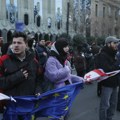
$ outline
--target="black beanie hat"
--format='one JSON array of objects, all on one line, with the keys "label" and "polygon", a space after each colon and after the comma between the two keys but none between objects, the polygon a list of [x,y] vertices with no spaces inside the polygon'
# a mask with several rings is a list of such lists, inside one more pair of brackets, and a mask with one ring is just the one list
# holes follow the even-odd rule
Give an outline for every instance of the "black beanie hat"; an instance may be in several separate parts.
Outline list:
[{"label": "black beanie hat", "polygon": [[64,38],[59,38],[55,43],[55,47],[59,54],[62,55],[67,55],[66,51],[65,53],[63,49],[63,48],[68,46],[68,43],[66,39]]}]

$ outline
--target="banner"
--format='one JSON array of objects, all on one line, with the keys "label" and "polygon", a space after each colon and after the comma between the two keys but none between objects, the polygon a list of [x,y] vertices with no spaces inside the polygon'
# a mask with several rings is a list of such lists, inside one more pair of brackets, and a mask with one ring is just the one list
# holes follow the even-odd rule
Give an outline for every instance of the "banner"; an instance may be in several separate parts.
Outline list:
[{"label": "banner", "polygon": [[4,120],[19,120],[18,117],[19,116],[23,116],[21,117],[25,119],[23,120],[31,120],[31,115],[35,114],[35,116],[40,117],[45,117],[57,119],[62,119],[68,112],[69,111],[73,101],[76,96],[81,88],[83,88],[83,83],[74,83],[74,84],[63,87],[49,91],[45,93],[44,93],[37,97],[35,96],[23,96],[15,97],[13,98],[17,101],[16,102],[10,101],[9,102],[6,110],[4,116]]},{"label": "banner", "polygon": [[106,73],[101,69],[97,69],[93,70],[89,72],[86,74],[85,74],[84,78],[86,82],[95,81],[101,81],[113,76],[119,73],[120,71],[120,70],[118,70]]},{"label": "banner", "polygon": [[25,26],[23,22],[16,22],[15,27],[16,31],[21,32],[25,31],[24,30],[24,26]]},{"label": "banner", "polygon": [[2,93],[0,93],[0,100],[10,100],[16,102],[16,100],[12,97],[10,97]]}]

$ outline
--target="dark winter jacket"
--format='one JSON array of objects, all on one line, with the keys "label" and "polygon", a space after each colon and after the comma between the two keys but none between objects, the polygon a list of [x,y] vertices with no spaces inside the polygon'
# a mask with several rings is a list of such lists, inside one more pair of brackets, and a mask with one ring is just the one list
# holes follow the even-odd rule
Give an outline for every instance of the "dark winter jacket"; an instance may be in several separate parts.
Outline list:
[{"label": "dark winter jacket", "polygon": [[77,72],[78,77],[79,76],[82,76],[83,77],[86,71],[86,61],[85,56],[83,56],[81,52],[79,52],[75,54],[74,57],[74,62],[75,68]]},{"label": "dark winter jacket", "polygon": [[[0,89],[2,89],[5,94],[13,96],[17,96],[30,95],[35,95],[36,92],[40,92],[40,81],[38,75],[38,64],[37,60],[35,60],[33,56],[27,51],[26,52],[26,58],[22,61],[21,61],[11,52],[6,55],[2,56],[0,59]],[[28,77],[26,80],[21,70],[23,69],[28,71]]]},{"label": "dark winter jacket", "polygon": [[[46,63],[44,76],[46,81],[51,81],[52,85],[53,83],[53,88],[51,89],[58,88],[62,87],[66,85],[66,81],[70,84],[77,82],[79,82],[83,83],[83,78],[75,75],[73,75],[69,72],[71,72],[69,68],[66,64],[64,60],[64,66],[63,63],[63,59],[64,59],[63,57],[61,61],[61,57],[58,52],[55,46],[54,47],[54,43],[51,49],[51,54],[52,53],[50,57],[48,59]],[[52,52],[55,52],[54,55]],[[56,56],[55,54],[56,52]]]},{"label": "dark winter jacket", "polygon": [[44,56],[43,52],[47,53],[48,54],[46,47],[39,44],[36,46],[36,49],[38,54],[40,65],[44,66],[45,62],[46,63],[48,56]]},{"label": "dark winter jacket", "polygon": [[[111,72],[119,69],[119,68],[116,64],[116,59],[115,58],[116,52],[110,49],[109,47],[105,46],[101,51],[97,57],[99,58],[95,59],[95,64],[96,68],[100,68],[104,70],[104,72]],[[114,75],[116,76],[109,77],[108,79],[101,81],[101,84],[104,86],[109,87],[113,87],[113,88],[118,86],[118,75]]]}]

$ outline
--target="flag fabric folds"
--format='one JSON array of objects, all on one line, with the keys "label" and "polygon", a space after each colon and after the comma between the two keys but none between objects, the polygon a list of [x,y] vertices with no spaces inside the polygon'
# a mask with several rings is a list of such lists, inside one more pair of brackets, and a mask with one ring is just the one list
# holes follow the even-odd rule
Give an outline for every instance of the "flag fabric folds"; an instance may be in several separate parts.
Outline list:
[{"label": "flag fabric folds", "polygon": [[69,111],[73,101],[76,96],[81,88],[83,88],[83,83],[73,83],[75,84],[65,86],[65,87],[60,88],[52,90],[42,94],[41,95],[36,97],[37,96],[23,96],[15,97],[13,98],[17,101],[16,102],[10,101],[9,100],[4,114],[4,120],[18,120],[18,116],[24,118],[24,120],[31,120],[31,115],[35,114],[36,117],[47,117],[56,119],[60,119],[64,118],[64,117],[68,112]]},{"label": "flag fabric folds", "polygon": [[0,93],[0,100],[10,100],[16,102],[16,100],[12,97],[10,97],[2,93]]},{"label": "flag fabric folds", "polygon": [[85,74],[84,78],[86,82],[95,81],[99,81],[97,82],[104,80],[117,74],[120,72],[120,70],[118,70],[110,72],[105,73],[102,69],[95,69],[91,71],[86,74]]}]

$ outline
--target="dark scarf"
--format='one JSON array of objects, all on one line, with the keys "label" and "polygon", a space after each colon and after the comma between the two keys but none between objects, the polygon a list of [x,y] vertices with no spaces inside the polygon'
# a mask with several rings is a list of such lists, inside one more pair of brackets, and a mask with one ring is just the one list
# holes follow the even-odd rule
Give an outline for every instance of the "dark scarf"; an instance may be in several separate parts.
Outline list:
[{"label": "dark scarf", "polygon": [[63,48],[68,46],[68,43],[66,39],[65,38],[61,38],[57,40],[54,45],[58,53],[58,55],[55,51],[51,51],[51,56],[55,56],[62,65],[64,66],[65,61],[67,58],[67,54],[63,49]]},{"label": "dark scarf", "polygon": [[67,59],[67,55],[62,56],[56,53],[55,51],[51,50],[50,56],[56,57],[57,59],[63,66],[64,67],[65,60]]}]

